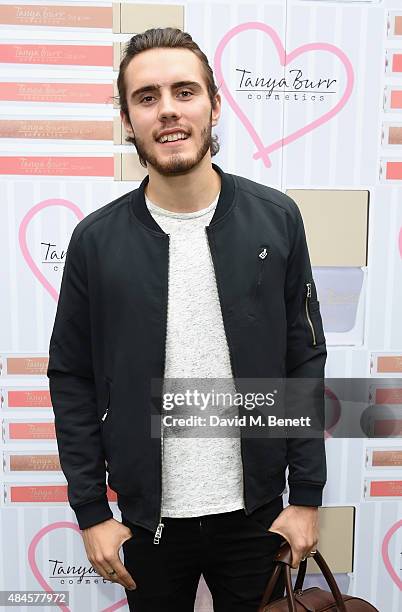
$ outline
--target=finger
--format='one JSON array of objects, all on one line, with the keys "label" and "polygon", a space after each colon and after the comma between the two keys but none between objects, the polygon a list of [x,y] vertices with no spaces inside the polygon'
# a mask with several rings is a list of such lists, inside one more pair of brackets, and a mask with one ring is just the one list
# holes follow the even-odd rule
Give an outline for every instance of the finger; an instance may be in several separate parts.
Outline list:
[{"label": "finger", "polygon": [[116,583],[120,583],[118,579],[118,575],[115,569],[111,566],[109,562],[105,562],[105,563],[106,564],[101,566],[100,571],[101,574],[104,579],[110,582]]},{"label": "finger", "polygon": [[297,569],[299,567],[300,563],[304,558],[304,557],[303,553],[299,550],[299,552],[292,548],[292,561],[291,566],[293,569]]},{"label": "finger", "polygon": [[118,557],[110,564],[112,569],[116,572],[111,577],[114,581],[120,583],[124,588],[131,589],[136,589],[136,584],[130,573],[127,570]]},{"label": "finger", "polygon": [[93,567],[97,574],[105,579],[105,580],[112,581],[111,579],[112,577],[108,575],[107,571],[111,571],[112,568],[103,568],[101,564],[96,562],[91,562],[92,567]]},{"label": "finger", "polygon": [[96,572],[106,580],[112,582],[116,582],[117,574],[114,567],[113,560],[98,556],[97,558],[92,558],[91,563]]},{"label": "finger", "polygon": [[300,551],[301,559],[310,557],[314,555],[316,551],[314,547],[310,546],[311,547],[301,549]]},{"label": "finger", "polygon": [[303,560],[304,561],[313,555],[310,553],[313,551],[307,551],[309,552],[299,553],[299,555],[293,555],[292,553],[292,563],[294,560],[294,565],[292,565],[292,567],[297,568]]},{"label": "finger", "polygon": [[117,573],[112,567],[107,569],[106,570],[106,575],[108,580],[112,582],[116,582],[117,574]]}]

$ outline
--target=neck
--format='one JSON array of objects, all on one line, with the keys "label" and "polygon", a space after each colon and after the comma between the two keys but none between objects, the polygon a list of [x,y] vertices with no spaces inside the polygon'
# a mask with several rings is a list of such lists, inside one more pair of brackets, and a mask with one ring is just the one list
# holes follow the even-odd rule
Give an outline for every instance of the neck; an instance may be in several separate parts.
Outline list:
[{"label": "neck", "polygon": [[149,181],[145,189],[146,196],[154,203],[160,207],[173,212],[194,212],[207,207],[217,196],[221,188],[221,180],[219,174],[213,169],[210,158],[206,155],[197,166],[182,174],[166,176],[159,173],[151,166],[148,164]]}]

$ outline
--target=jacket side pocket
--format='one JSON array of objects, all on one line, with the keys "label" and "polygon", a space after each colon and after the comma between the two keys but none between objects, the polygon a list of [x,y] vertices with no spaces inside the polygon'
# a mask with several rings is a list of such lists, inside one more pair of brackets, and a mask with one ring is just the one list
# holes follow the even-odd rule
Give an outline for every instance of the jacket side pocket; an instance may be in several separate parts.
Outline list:
[{"label": "jacket side pocket", "polygon": [[258,268],[257,280],[254,295],[257,300],[261,294],[262,284],[264,271],[265,267],[269,254],[269,249],[268,245],[262,245],[258,250],[258,261],[259,259]]},{"label": "jacket side pocket", "polygon": [[105,377],[105,384],[106,388],[105,399],[104,405],[102,409],[103,415],[102,413],[100,424],[101,428],[101,432],[104,449],[106,457],[109,463],[110,456],[111,444],[111,430],[110,426],[111,408],[111,381]]},{"label": "jacket side pocket", "polygon": [[106,396],[106,400],[105,409],[101,418],[101,421],[104,422],[108,416],[110,405],[110,397],[111,391],[110,393],[111,382],[109,379],[105,378],[106,388],[107,389]]}]

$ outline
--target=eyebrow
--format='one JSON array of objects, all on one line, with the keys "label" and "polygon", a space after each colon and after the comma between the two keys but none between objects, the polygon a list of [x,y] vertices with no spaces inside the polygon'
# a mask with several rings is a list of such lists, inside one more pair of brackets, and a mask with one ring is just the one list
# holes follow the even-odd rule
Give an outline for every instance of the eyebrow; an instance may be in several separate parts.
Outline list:
[{"label": "eyebrow", "polygon": [[[162,87],[158,84],[150,84],[143,87],[137,89],[133,91],[130,97],[133,99],[137,97],[141,94],[147,92],[151,92],[160,89]],[[202,89],[201,85],[195,81],[180,81],[174,82],[171,86],[174,90],[185,86],[190,87],[199,91]]]}]

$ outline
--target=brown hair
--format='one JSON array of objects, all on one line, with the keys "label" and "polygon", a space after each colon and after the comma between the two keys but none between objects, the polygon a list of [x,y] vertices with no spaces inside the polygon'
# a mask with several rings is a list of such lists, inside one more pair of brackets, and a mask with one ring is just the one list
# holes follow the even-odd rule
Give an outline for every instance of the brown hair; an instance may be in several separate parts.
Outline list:
[{"label": "brown hair", "polygon": [[[122,112],[128,117],[127,90],[124,76],[128,65],[135,56],[144,51],[155,48],[181,48],[188,49],[194,53],[202,62],[208,94],[213,109],[216,103],[215,96],[218,91],[218,88],[215,83],[213,72],[209,64],[207,57],[199,47],[193,40],[190,34],[176,28],[166,27],[168,28],[155,28],[149,29],[142,33],[136,34],[129,40],[125,49],[124,56],[121,61],[117,81],[118,95],[116,98]],[[210,150],[212,156],[216,155],[220,148],[217,135],[213,135]],[[125,140],[135,145],[135,139],[128,135]],[[146,167],[145,161],[140,156],[140,162],[142,166]]]}]

